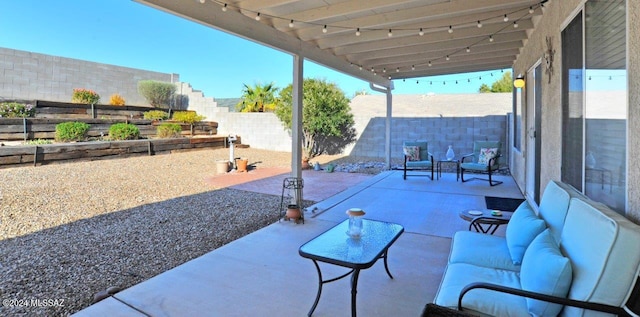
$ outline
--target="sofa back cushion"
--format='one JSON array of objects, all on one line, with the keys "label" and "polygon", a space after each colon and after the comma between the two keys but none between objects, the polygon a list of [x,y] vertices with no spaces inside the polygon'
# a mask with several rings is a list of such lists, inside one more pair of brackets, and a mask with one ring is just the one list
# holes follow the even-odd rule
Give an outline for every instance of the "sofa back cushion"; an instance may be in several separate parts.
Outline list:
[{"label": "sofa back cushion", "polygon": [[[602,204],[579,198],[572,198],[561,238],[561,249],[565,255],[569,257],[573,266],[573,282],[568,297],[574,299],[607,304],[622,307],[630,295],[633,286],[637,278],[640,265],[640,227]],[[564,307],[563,316],[594,316],[603,315],[596,312],[569,307]]]},{"label": "sofa back cushion", "polygon": [[544,221],[537,216],[528,203],[525,201],[515,211],[510,220],[506,230],[506,241],[512,261],[516,266],[521,264],[526,250],[537,235],[544,231],[546,227]]},{"label": "sofa back cushion", "polygon": [[[566,297],[571,286],[572,274],[572,269],[570,261],[561,254],[557,243],[551,234],[549,229],[546,229],[536,237],[527,250],[524,256],[520,272],[521,284],[523,290],[555,296]],[[562,305],[526,298],[529,313],[533,316],[557,316],[563,308]]]},{"label": "sofa back cushion", "polygon": [[544,220],[552,235],[558,243],[560,241],[560,237],[567,213],[571,196],[570,192],[570,188],[561,183],[553,181],[550,181],[547,185],[543,193],[541,201],[538,210],[539,216]]}]

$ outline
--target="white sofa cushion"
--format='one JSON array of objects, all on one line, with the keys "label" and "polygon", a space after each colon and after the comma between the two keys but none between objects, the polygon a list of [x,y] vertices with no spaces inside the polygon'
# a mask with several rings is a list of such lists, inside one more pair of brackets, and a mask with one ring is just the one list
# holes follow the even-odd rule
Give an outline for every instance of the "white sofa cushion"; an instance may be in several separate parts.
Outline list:
[{"label": "white sofa cushion", "polygon": [[[558,244],[550,233],[549,228],[537,236],[528,248],[524,256],[520,272],[521,284],[523,290],[555,296],[562,297],[566,297],[571,286],[572,274],[572,269],[570,261],[560,253]],[[527,305],[532,316],[557,316],[564,306],[527,298]]]},{"label": "white sofa cushion", "polygon": [[537,235],[544,231],[546,227],[545,222],[537,216],[526,201],[518,207],[512,216],[506,230],[506,241],[513,264],[520,265],[527,248]]},{"label": "white sofa cushion", "polygon": [[511,258],[505,237],[491,235],[468,231],[457,231],[453,238],[451,251],[449,257],[449,263],[465,263],[492,268],[516,271],[520,271],[520,265],[515,265]]},{"label": "white sofa cushion", "polygon": [[[462,289],[469,284],[476,282],[485,282],[520,289],[520,280],[518,272],[488,268],[465,263],[452,263],[447,266],[437,294],[434,303],[441,306],[456,308],[458,303],[458,298]],[[523,297],[493,291],[484,289],[473,289],[465,295],[462,302],[464,310],[491,316],[528,316],[528,311],[526,301]]]},{"label": "white sofa cushion", "polygon": [[[640,239],[640,231],[639,227],[602,204],[572,197],[560,243],[561,251],[570,258],[573,266],[573,281],[568,297],[574,299],[607,304],[621,307],[628,297],[636,280],[640,263],[640,249],[637,244]],[[563,312],[563,316],[603,316],[604,314],[566,306]]]},{"label": "white sofa cushion", "polygon": [[569,206],[570,200],[572,196],[581,195],[575,189],[570,186],[560,182],[550,181],[545,188],[538,210],[539,215],[545,222],[551,233],[558,243],[560,242],[560,238]]}]

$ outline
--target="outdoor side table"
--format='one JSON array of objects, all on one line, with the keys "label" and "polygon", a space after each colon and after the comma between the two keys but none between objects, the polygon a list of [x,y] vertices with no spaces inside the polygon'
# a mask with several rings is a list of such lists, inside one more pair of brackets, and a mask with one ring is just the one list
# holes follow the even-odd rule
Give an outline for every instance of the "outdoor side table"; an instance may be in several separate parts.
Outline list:
[{"label": "outdoor side table", "polygon": [[[348,219],[321,234],[301,246],[298,251],[301,256],[312,260],[317,270],[318,276],[318,293],[308,316],[312,315],[318,304],[324,284],[336,281],[345,277],[351,275],[351,315],[356,317],[356,300],[358,277],[361,270],[370,268],[381,257],[384,261],[385,269],[390,278],[393,278],[388,268],[387,261],[387,254],[389,248],[403,232],[404,228],[399,224],[363,219],[363,235],[359,238],[352,238],[347,235],[348,225]],[[318,261],[332,264],[352,269],[348,272],[335,278],[323,280]]]},{"label": "outdoor side table", "polygon": [[437,177],[438,181],[441,177],[442,171],[442,165],[445,164],[455,164],[456,172],[456,181],[458,181],[460,177],[460,160],[458,159],[454,159],[450,160],[446,159],[441,159],[436,162],[436,167]]},{"label": "outdoor side table", "polygon": [[[469,229],[470,230],[473,228],[478,232],[494,234],[500,225],[508,224],[514,212],[501,211],[502,215],[500,216],[496,216],[492,215],[492,210],[486,209],[484,210],[466,210],[459,213],[460,217],[465,220],[470,222]],[[473,214],[476,212],[481,212],[481,214]]]}]

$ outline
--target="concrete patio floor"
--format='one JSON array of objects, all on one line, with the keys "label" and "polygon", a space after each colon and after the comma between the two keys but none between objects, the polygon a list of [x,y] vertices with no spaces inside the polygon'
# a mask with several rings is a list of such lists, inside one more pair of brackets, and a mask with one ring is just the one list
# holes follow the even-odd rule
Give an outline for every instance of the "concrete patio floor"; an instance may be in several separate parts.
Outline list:
[{"label": "concrete patio floor", "polygon": [[[312,261],[299,257],[298,248],[307,241],[347,218],[345,210],[358,206],[366,211],[366,218],[398,223],[404,226],[405,231],[389,250],[389,268],[395,279],[390,279],[385,272],[382,260],[360,274],[357,297],[357,311],[360,316],[418,316],[425,304],[433,300],[446,264],[452,235],[458,230],[467,230],[468,224],[457,215],[460,210],[486,208],[484,196],[523,198],[511,176],[496,176],[505,183],[491,188],[486,181],[456,182],[455,174],[444,174],[440,180],[432,181],[425,177],[409,177],[404,181],[400,171],[388,171],[369,178],[312,206],[318,209],[314,214],[307,211],[304,225],[282,220],[186,263],[118,293],[73,315],[76,316],[305,316],[313,303],[318,288],[318,277]],[[349,278],[325,285],[314,316],[350,316],[350,293]],[[327,279],[348,272],[345,268],[320,263],[323,277]],[[503,226],[496,234],[504,234]]]}]

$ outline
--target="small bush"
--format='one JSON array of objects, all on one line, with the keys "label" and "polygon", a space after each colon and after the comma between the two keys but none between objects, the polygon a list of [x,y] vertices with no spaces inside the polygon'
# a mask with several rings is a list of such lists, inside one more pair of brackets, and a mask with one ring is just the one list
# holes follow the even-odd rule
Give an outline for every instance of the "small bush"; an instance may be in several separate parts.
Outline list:
[{"label": "small bush", "polygon": [[173,120],[174,120],[190,124],[195,124],[193,123],[199,122],[205,119],[205,117],[201,115],[199,115],[194,111],[177,111],[173,113]]},{"label": "small bush", "polygon": [[54,143],[50,140],[48,139],[36,139],[32,140],[28,140],[23,144],[28,145],[37,145],[46,144],[50,144]]},{"label": "small bush", "polygon": [[153,110],[149,111],[145,111],[143,115],[144,119],[149,120],[164,120],[168,118],[169,117],[167,112],[160,110]]},{"label": "small bush", "polygon": [[138,139],[140,132],[137,126],[133,124],[123,123],[117,123],[110,126],[109,131],[109,136],[111,140],[129,140]]},{"label": "small bush", "polygon": [[92,104],[96,104],[100,101],[100,96],[95,91],[82,88],[77,88],[73,90],[72,101],[73,103]]},{"label": "small bush", "polygon": [[89,124],[82,122],[64,122],[56,125],[55,140],[60,142],[81,141],[86,138],[86,134],[90,127]]},{"label": "small bush", "polygon": [[119,106],[124,106],[125,104],[125,99],[121,96],[118,94],[114,94],[110,96],[110,105]]},{"label": "small bush", "polygon": [[138,91],[147,101],[152,106],[158,108],[168,108],[171,102],[171,100],[176,90],[176,86],[172,83],[162,82],[150,80],[145,80],[138,82]]},{"label": "small bush", "polygon": [[162,138],[174,138],[181,137],[181,133],[182,129],[180,125],[179,124],[171,123],[161,123],[157,128],[157,137]]},{"label": "small bush", "polygon": [[30,104],[25,104],[14,102],[7,102],[5,103],[0,103],[0,118],[12,118],[29,117],[33,117],[35,114],[35,108]]}]

